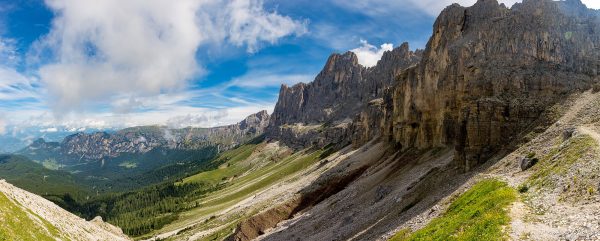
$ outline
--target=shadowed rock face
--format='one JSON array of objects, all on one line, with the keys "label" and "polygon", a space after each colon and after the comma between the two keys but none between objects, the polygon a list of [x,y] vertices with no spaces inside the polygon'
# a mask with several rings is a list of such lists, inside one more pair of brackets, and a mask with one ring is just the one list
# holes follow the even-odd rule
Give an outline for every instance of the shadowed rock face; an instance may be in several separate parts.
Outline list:
[{"label": "shadowed rock face", "polygon": [[[357,57],[354,53],[334,54],[330,56],[325,66],[312,83],[300,83],[290,87],[283,85],[268,129],[269,136],[295,148],[302,148],[312,145],[324,145],[334,142],[341,142],[348,143],[351,139],[350,124],[357,113],[365,107],[369,101],[383,96],[384,91],[392,85],[396,76],[408,67],[417,63],[420,58],[421,51],[413,52],[409,50],[409,44],[405,43],[392,51],[386,52],[376,66],[367,68],[359,64]],[[324,125],[320,128],[304,128],[312,125]]]},{"label": "shadowed rock face", "polygon": [[344,144],[352,142],[358,146],[379,135],[405,149],[413,148],[422,149],[439,146],[455,146],[457,163],[467,169],[485,160],[530,129],[541,113],[567,93],[590,88],[597,78],[600,67],[600,11],[587,9],[579,0],[558,1],[544,0],[526,0],[509,9],[495,0],[479,0],[473,7],[462,7],[457,4],[447,7],[436,20],[431,37],[424,51],[410,52],[407,44],[384,55],[377,66],[368,69],[358,65],[355,54],[332,55],[323,70],[311,84],[297,84],[292,87],[283,86],[268,131],[268,136],[296,148],[316,145],[321,147],[331,143]]},{"label": "shadowed rock face", "polygon": [[474,6],[466,8],[455,4],[446,8],[437,19],[432,36],[428,43],[422,60],[417,66],[402,73],[393,94],[393,139],[404,148],[426,148],[434,146],[455,145],[458,162],[467,169],[485,160],[528,128],[548,106],[553,104],[566,93],[589,88],[599,70],[600,24],[600,11],[589,10],[578,0],[559,2],[547,0],[526,0],[509,9],[494,0],[479,0]]}]

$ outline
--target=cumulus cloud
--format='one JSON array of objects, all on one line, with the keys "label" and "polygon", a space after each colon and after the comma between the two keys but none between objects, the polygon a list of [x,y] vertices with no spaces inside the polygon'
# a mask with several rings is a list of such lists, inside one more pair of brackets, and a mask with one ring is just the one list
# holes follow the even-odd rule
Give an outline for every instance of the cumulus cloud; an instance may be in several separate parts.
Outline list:
[{"label": "cumulus cloud", "polygon": [[360,64],[366,67],[372,67],[376,65],[383,55],[385,51],[389,51],[393,50],[393,44],[387,43],[383,44],[378,48],[370,44],[365,40],[361,40],[361,47],[356,48],[351,50],[353,52],[357,55],[358,60]]},{"label": "cumulus cloud", "polygon": [[[205,72],[195,58],[199,48],[212,44],[229,44],[241,47],[245,46],[248,52],[256,51],[262,42],[274,43],[279,39],[286,36],[303,34],[306,30],[305,23],[264,9],[262,0],[180,0],[176,1],[162,0],[132,0],[128,1],[112,0],[95,1],[65,0],[46,0],[46,4],[56,13],[50,33],[38,42],[31,56],[36,56],[50,52],[54,59],[42,65],[39,70],[41,80],[48,90],[55,109],[60,111],[71,110],[82,107],[80,103],[101,102],[116,96],[126,95],[132,98],[154,95],[183,88],[189,80]],[[124,105],[121,111],[126,111],[128,107]]]}]

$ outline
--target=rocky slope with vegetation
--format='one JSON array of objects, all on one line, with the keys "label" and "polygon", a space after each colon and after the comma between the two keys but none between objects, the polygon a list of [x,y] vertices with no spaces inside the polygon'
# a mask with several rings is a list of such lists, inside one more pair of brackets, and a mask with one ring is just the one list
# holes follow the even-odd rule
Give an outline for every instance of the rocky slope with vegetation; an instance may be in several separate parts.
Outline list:
[{"label": "rocky slope with vegetation", "polygon": [[96,240],[110,241],[121,240],[130,240],[127,236],[123,234],[120,229],[104,222],[99,218],[90,221],[86,221],[62,209],[48,200],[13,186],[0,179],[0,240],[79,240],[83,241]]},{"label": "rocky slope with vegetation", "polygon": [[[312,119],[297,119],[293,110],[287,120],[274,112],[272,125],[295,128],[291,134],[269,132],[268,138],[294,144],[305,143],[305,133],[314,133],[308,147],[351,142],[358,147],[369,141],[384,143],[382,158],[361,162],[360,168],[341,170],[333,168],[311,185],[299,192],[300,200],[293,199],[242,222],[230,238],[235,241],[257,238],[268,240],[372,240],[384,237],[395,227],[408,227],[403,238],[428,237],[447,238],[453,236],[483,238],[489,235],[501,240],[505,234],[496,232],[508,225],[512,213],[503,212],[491,230],[479,230],[479,236],[468,235],[477,224],[444,221],[444,216],[465,215],[482,207],[466,207],[454,214],[448,209],[458,205],[440,201],[460,194],[490,173],[489,166],[551,126],[563,112],[553,112],[552,106],[565,104],[563,99],[587,90],[599,81],[600,59],[600,11],[587,9],[579,0],[559,1],[531,0],[516,4],[510,9],[494,0],[480,0],[470,8],[455,4],[446,8],[436,20],[431,38],[417,63],[398,73],[396,80],[387,91],[364,101],[358,109],[345,108],[345,121],[326,122],[320,115]],[[292,95],[283,87],[278,105],[299,107],[303,110],[329,111],[320,107],[328,104],[308,102],[305,94]],[[454,234],[434,225],[462,227],[466,233]],[[335,85],[338,76],[354,76],[356,71],[335,74],[328,80]],[[554,238],[573,237],[577,238],[594,236],[570,236],[560,229],[552,229],[560,234]],[[503,208],[515,201],[514,196],[499,201]],[[489,191],[511,192],[499,184]],[[337,96],[337,91],[326,89],[322,96]],[[580,161],[582,156],[568,157],[569,163]],[[479,193],[482,188],[476,185],[470,193]],[[584,149],[562,154],[570,156]],[[508,188],[517,189],[511,179]],[[510,179],[505,174],[493,178]],[[308,86],[318,85],[316,81]]]}]

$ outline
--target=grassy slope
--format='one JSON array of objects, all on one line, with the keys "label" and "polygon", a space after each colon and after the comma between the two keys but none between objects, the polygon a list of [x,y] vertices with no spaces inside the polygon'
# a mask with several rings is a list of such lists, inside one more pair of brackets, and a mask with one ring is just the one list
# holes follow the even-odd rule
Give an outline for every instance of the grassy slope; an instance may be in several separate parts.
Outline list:
[{"label": "grassy slope", "polygon": [[[243,180],[237,183],[232,188],[224,190],[217,199],[214,199],[204,205],[216,208],[204,210],[215,212],[233,206],[237,203],[259,191],[264,189],[292,175],[297,172],[309,167],[319,160],[319,157],[322,151],[318,151],[309,154],[295,155],[282,161],[283,163],[267,167],[263,170],[253,173]],[[256,211],[251,213],[247,213],[232,220],[227,220],[227,222],[223,222],[215,220],[217,224],[221,225],[228,222],[230,224],[215,233],[202,240],[217,240],[222,239],[231,234],[238,222],[257,213]],[[260,180],[238,190],[234,189],[248,182],[253,182],[253,180]],[[200,214],[209,214],[205,213]]]},{"label": "grassy slope", "polygon": [[186,183],[204,183],[213,185],[217,184],[222,181],[223,178],[233,177],[235,175],[239,175],[244,172],[248,170],[251,166],[243,165],[237,165],[242,161],[248,158],[257,147],[257,144],[247,144],[235,149],[228,151],[224,153],[218,158],[212,161],[219,164],[224,163],[217,169],[213,170],[199,173],[195,175],[185,178],[183,182]]},{"label": "grassy slope", "polygon": [[52,225],[19,205],[12,202],[2,193],[0,193],[0,240],[22,240],[26,241],[31,240],[31,241],[44,240],[57,240],[53,237],[59,237],[59,231]]},{"label": "grassy slope", "polygon": [[569,171],[570,167],[588,153],[594,151],[598,146],[595,140],[591,137],[587,135],[582,135],[580,136],[574,137],[567,142],[566,145],[558,145],[547,154],[543,156],[538,164],[533,167],[534,173],[529,178],[525,185],[540,188],[555,188],[557,179],[553,176],[563,176]]},{"label": "grassy slope", "polygon": [[475,185],[465,193],[460,196],[451,204],[446,212],[441,216],[431,221],[426,227],[411,234],[406,230],[402,230],[390,239],[394,241],[405,240],[505,240],[506,236],[503,232],[503,227],[509,223],[510,219],[507,208],[517,197],[516,191],[506,185],[508,184],[495,180],[484,180]]},{"label": "grassy slope", "polygon": [[[241,201],[271,186],[316,163],[323,152],[322,150],[307,153],[301,152],[282,158],[276,157],[274,153],[263,151],[264,145],[260,145],[246,145],[223,154],[216,161],[224,162],[218,169],[197,174],[184,179],[182,183],[199,183],[222,186],[222,188],[199,199],[200,207],[181,214],[179,219],[164,229],[154,233],[160,233],[184,227],[194,222],[212,217],[221,211],[233,207]],[[228,235],[241,219],[250,216],[255,213],[247,213],[236,215],[229,215],[228,217],[212,218],[201,224],[200,230],[206,230],[216,228],[219,229],[210,236],[203,238],[208,240],[215,239],[220,239]],[[251,154],[260,149],[261,154],[255,155]],[[260,168],[253,168],[260,164]]]}]

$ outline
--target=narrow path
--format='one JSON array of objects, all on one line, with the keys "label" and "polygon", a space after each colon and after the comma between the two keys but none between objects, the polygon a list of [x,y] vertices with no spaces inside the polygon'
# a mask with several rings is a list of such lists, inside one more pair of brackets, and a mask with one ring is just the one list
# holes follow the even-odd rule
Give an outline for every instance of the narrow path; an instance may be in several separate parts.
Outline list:
[{"label": "narrow path", "polygon": [[600,133],[597,132],[593,127],[589,126],[581,126],[577,129],[582,133],[588,135],[595,139],[598,144],[600,145]]},{"label": "narrow path", "polygon": [[570,109],[565,113],[563,115],[559,121],[564,123],[568,123],[573,121],[585,106],[594,100],[598,95],[594,93],[590,90],[580,94],[572,105],[568,107]]}]

